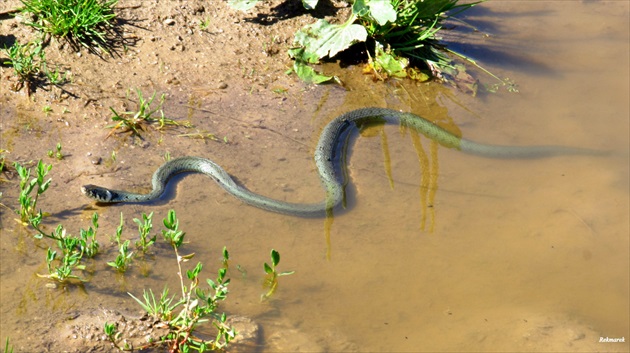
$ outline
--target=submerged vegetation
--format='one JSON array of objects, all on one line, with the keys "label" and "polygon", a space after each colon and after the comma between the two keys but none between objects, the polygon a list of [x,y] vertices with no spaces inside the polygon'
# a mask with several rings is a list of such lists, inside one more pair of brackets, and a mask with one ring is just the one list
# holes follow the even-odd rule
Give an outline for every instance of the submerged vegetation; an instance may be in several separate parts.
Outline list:
[{"label": "submerged vegetation", "polygon": [[294,273],[294,271],[290,271],[278,272],[276,268],[280,261],[280,256],[279,252],[272,248],[270,255],[271,259],[271,265],[265,262],[263,266],[266,275],[265,279],[263,283],[263,287],[267,289],[267,292],[261,295],[261,301],[269,299],[275,292],[277,288],[278,284],[278,277],[283,276],[290,275]]}]

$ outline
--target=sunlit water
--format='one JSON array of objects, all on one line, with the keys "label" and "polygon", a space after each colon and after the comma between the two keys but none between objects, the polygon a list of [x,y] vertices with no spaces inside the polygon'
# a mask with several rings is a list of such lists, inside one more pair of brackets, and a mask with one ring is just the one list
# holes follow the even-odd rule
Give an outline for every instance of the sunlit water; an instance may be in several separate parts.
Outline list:
[{"label": "sunlit water", "polygon": [[[175,208],[198,257],[211,271],[224,245],[231,251],[233,269],[238,265],[248,273],[242,276],[233,270],[232,294],[224,308],[228,311],[256,318],[266,328],[268,344],[275,332],[297,330],[300,336],[288,336],[285,350],[432,351],[623,351],[628,349],[629,208],[628,145],[628,4],[624,2],[486,2],[464,19],[479,28],[480,33],[461,32],[456,49],[473,57],[498,76],[508,77],[518,85],[519,93],[500,92],[472,98],[447,89],[406,84],[404,89],[381,83],[367,92],[362,83],[353,83],[359,88],[340,96],[338,88],[323,87],[301,118],[312,121],[313,136],[310,148],[274,149],[274,142],[266,144],[259,162],[218,161],[253,191],[295,202],[318,202],[323,194],[310,156],[319,130],[329,120],[346,110],[373,105],[408,110],[458,127],[464,137],[477,141],[511,145],[556,144],[611,151],[609,156],[565,156],[527,160],[494,160],[471,156],[436,146],[424,138],[416,145],[410,133],[393,126],[371,128],[359,137],[351,151],[349,210],[335,217],[331,225],[316,219],[306,220],[267,213],[236,201],[203,176],[190,175],[177,182],[177,199],[155,208],[162,218],[167,208]],[[279,270],[294,270],[296,274],[280,278],[280,285],[270,302],[260,304],[262,265],[272,247],[283,255]],[[155,290],[166,280],[176,284],[172,265],[151,269]],[[116,223],[120,210],[134,214],[151,209],[138,205],[104,210],[103,220]],[[20,293],[17,314],[29,303],[28,295],[12,288],[3,293]],[[626,343],[599,343],[600,337],[625,337]],[[141,291],[128,279],[123,290]],[[388,146],[391,168],[384,155],[383,145]],[[49,306],[66,305],[55,298]],[[323,107],[313,114],[315,105]],[[493,79],[482,76],[491,85]]]}]

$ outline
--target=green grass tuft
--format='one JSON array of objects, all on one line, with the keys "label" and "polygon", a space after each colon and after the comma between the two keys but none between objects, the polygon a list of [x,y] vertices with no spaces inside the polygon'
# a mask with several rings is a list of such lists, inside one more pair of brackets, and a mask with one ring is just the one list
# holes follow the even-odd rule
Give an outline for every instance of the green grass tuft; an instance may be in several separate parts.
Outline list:
[{"label": "green grass tuft", "polygon": [[103,49],[107,48],[107,34],[113,27],[113,22],[116,16],[112,8],[117,4],[118,0],[21,0],[24,6],[22,12],[30,15],[32,20],[25,23],[47,34],[66,39],[76,48],[79,44],[89,48],[97,47]]}]

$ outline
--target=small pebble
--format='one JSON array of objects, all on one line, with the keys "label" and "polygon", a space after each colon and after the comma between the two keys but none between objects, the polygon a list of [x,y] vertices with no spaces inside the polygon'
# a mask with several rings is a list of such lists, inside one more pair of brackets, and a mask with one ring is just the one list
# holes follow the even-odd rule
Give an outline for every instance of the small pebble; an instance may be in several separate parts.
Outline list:
[{"label": "small pebble", "polygon": [[175,24],[177,22],[174,19],[170,18],[163,21],[164,25],[166,25],[171,26]]},{"label": "small pebble", "polygon": [[226,89],[228,86],[228,84],[224,82],[221,82],[218,86],[219,89]]}]

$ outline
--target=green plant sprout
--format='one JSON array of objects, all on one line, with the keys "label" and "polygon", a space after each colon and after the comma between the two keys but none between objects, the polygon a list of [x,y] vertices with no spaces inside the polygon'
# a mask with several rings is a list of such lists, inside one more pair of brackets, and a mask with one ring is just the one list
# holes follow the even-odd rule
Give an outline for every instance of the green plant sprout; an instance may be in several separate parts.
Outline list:
[{"label": "green plant sprout", "polygon": [[[20,216],[19,222],[24,225],[28,225],[30,219],[36,215],[36,208],[39,195],[43,194],[49,187],[51,179],[44,181],[45,178],[53,166],[46,164],[39,160],[36,171],[38,177],[30,179],[31,172],[31,168],[26,168],[17,162],[13,164],[20,178],[20,191],[19,198],[20,208],[17,212]],[[31,196],[32,191],[35,191],[35,197]]]},{"label": "green plant sprout", "polygon": [[58,160],[62,160],[64,157],[63,153],[60,151],[62,151],[62,147],[61,142],[58,142],[56,145],[55,151],[53,150],[49,150],[47,153],[47,155],[51,158],[55,158]]},{"label": "green plant sprout", "polygon": [[[130,111],[119,113],[111,106],[110,109],[114,115],[111,119],[117,123],[106,126],[112,130],[106,138],[117,132],[129,132],[133,135],[137,136],[141,136],[140,131],[144,131],[146,127],[152,124],[158,124],[158,130],[168,126],[178,126],[182,125],[186,127],[193,126],[188,122],[180,123],[170,118],[166,118],[162,109],[165,98],[165,94],[160,95],[160,101],[157,107],[153,109],[151,107],[156,95],[155,91],[149,100],[144,98],[141,91],[137,88],[138,102],[136,112]],[[159,114],[159,117],[154,116]]]},{"label": "green plant sprout", "polygon": [[46,105],[42,108],[42,112],[44,112],[47,117],[52,111],[53,111],[51,106],[50,105]]},{"label": "green plant sprout", "polygon": [[14,346],[10,345],[9,337],[7,337],[5,342],[5,346],[4,351],[6,353],[13,353],[13,347]]},{"label": "green plant sprout", "polygon": [[172,302],[176,299],[174,295],[169,298],[169,292],[168,287],[165,286],[160,297],[159,301],[157,301],[152,290],[142,292],[144,301],[139,299],[132,294],[128,293],[132,298],[138,302],[147,313],[149,315],[155,319],[169,322],[172,318],[174,310],[180,305],[183,304],[183,298],[174,303]]},{"label": "green plant sprout", "polygon": [[222,253],[222,265],[226,270],[229,269],[229,253],[227,249],[228,248],[224,246]]},{"label": "green plant sprout", "polygon": [[[67,76],[67,72],[62,75],[57,67],[53,72],[49,70],[41,40],[30,42],[23,45],[16,41],[11,47],[4,49],[8,57],[8,61],[3,62],[3,64],[12,66],[17,77],[17,81],[12,87],[13,91],[18,91],[25,87],[29,96],[36,86],[45,83],[44,77],[52,84],[59,86],[68,81]],[[43,110],[47,115],[51,110],[49,106],[45,106]]]},{"label": "green plant sprout", "polygon": [[27,92],[29,95],[39,79],[39,75],[42,71],[42,62],[45,62],[45,55],[40,42],[29,42],[23,45],[16,41],[11,47],[4,49],[9,59],[2,64],[13,66],[12,67],[18,80],[12,89],[16,91],[21,90],[25,85],[27,88]]},{"label": "green plant sprout", "polygon": [[[8,150],[2,149],[0,147],[0,173],[4,172],[7,169],[6,164],[7,159],[6,154],[10,153],[9,152]],[[4,181],[6,180],[0,179],[0,181]]]},{"label": "green plant sprout", "polygon": [[[124,217],[121,211],[119,225],[117,226],[115,234],[109,237],[111,241],[117,244],[118,248],[118,254],[114,261],[107,262],[108,265],[114,268],[121,273],[125,273],[134,257],[139,256],[129,249],[131,242],[130,240],[122,241],[122,235],[124,228]],[[148,215],[142,212],[142,220],[135,218],[133,220],[138,226],[139,239],[135,243],[136,248],[139,249],[142,254],[146,254],[150,246],[154,244],[157,238],[157,235],[150,237],[149,234],[153,226],[152,222],[153,212]]]},{"label": "green plant sprout", "polygon": [[114,268],[119,272],[122,273],[126,272],[131,261],[133,255],[133,251],[129,251],[130,240],[126,240],[126,241],[119,245],[119,252],[117,256],[114,261],[107,262],[108,265]]},{"label": "green plant sprout", "polygon": [[116,229],[116,232],[114,236],[110,236],[110,240],[116,243],[119,247],[121,244],[121,238],[124,227],[124,222],[123,213],[121,212],[120,216],[120,220],[119,224]]},{"label": "green plant sprout", "polygon": [[105,322],[104,325],[104,331],[107,337],[118,350],[123,351],[131,347],[120,347],[117,343],[119,339],[121,334],[117,330],[116,324],[115,323],[111,323]]},{"label": "green plant sprout", "polygon": [[89,49],[95,46],[104,50],[108,45],[107,35],[112,31],[116,15],[113,10],[119,0],[21,0],[24,6],[21,10],[29,18],[34,18],[33,22],[24,22],[29,25],[44,33],[60,38],[65,38],[76,50],[79,44]]},{"label": "green plant sprout", "polygon": [[99,215],[95,212],[92,216],[91,221],[92,225],[86,230],[80,228],[80,244],[82,247],[84,253],[87,257],[92,258],[98,253],[99,245],[96,239],[96,233],[99,227],[98,223]]},{"label": "green plant sprout", "polygon": [[[59,86],[65,83],[69,82],[68,72],[60,73],[58,67],[53,71],[48,70],[48,65],[46,61],[42,61],[42,69],[45,75],[49,82],[53,85]],[[70,112],[65,107],[63,113]]]},{"label": "green plant sprout", "polygon": [[122,347],[118,344],[121,334],[122,333],[118,332],[117,323],[112,323],[104,322],[104,331],[107,337],[111,342],[115,348],[121,351],[129,351],[134,352],[134,347],[130,343],[125,340],[122,342],[123,346]]},{"label": "green plant sprout", "polygon": [[57,259],[57,251],[53,250],[49,247],[47,250],[46,259],[48,274],[37,276],[56,280],[63,283],[69,280],[75,279],[85,283],[85,279],[75,274],[75,271],[84,271],[86,266],[81,263],[84,257],[93,257],[98,253],[99,244],[96,239],[96,232],[98,228],[98,214],[94,213],[92,217],[92,225],[86,230],[80,229],[80,237],[75,237],[67,233],[60,223],[53,232],[49,234],[43,231],[40,226],[43,217],[41,211],[36,216],[30,219],[30,225],[39,233],[34,237],[40,239],[44,237],[55,240],[57,247],[61,250],[63,257]]},{"label": "green plant sprout", "polygon": [[152,223],[153,211],[148,215],[142,212],[142,221],[136,218],[132,219],[138,226],[138,230],[140,238],[135,244],[142,252],[145,255],[149,247],[155,243],[157,236],[156,234],[151,238],[149,238],[149,234],[153,226]]},{"label": "green plant sprout", "polygon": [[269,299],[275,292],[278,286],[278,277],[282,276],[291,275],[296,271],[286,271],[279,273],[277,272],[276,268],[280,261],[280,256],[279,252],[274,249],[272,249],[270,254],[271,258],[271,266],[265,262],[263,267],[266,274],[266,276],[263,282],[263,287],[267,289],[267,292],[261,295],[261,301]]},{"label": "green plant sprout", "polygon": [[204,20],[201,20],[199,24],[200,30],[204,31],[205,30],[209,27],[210,23],[210,19],[208,18]]}]

